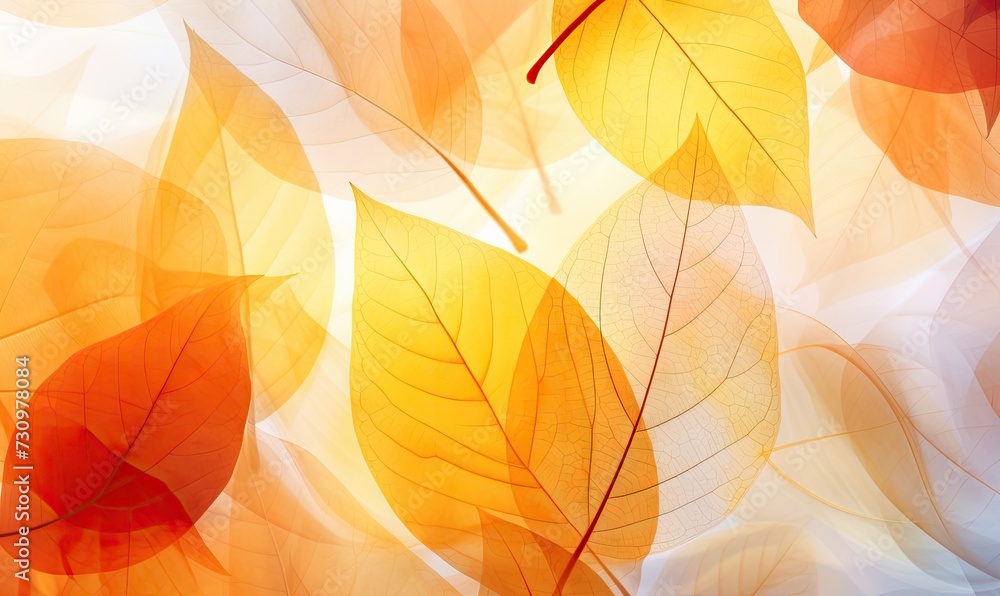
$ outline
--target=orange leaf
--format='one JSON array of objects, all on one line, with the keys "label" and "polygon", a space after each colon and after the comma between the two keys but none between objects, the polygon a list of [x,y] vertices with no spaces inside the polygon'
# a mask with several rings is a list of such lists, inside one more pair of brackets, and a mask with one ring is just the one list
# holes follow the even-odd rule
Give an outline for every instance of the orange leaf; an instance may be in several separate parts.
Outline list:
[{"label": "orange leaf", "polygon": [[[77,352],[37,389],[30,403],[31,443],[31,516],[32,566],[43,572],[72,574],[114,570],[148,559],[178,540],[208,508],[229,480],[236,462],[250,400],[250,386],[247,351],[238,309],[247,283],[241,279],[220,284],[182,302],[146,323]],[[22,472],[14,470],[16,447],[12,441],[7,451],[2,504],[6,536],[17,532],[12,527],[19,489],[13,483]]]},{"label": "orange leaf", "polygon": [[255,418],[265,418],[286,401],[313,369],[326,333],[334,289],[333,242],[320,188],[297,134],[280,107],[253,82],[190,30],[191,73],[177,125],[166,157],[159,192],[148,208],[149,227],[141,248],[154,267],[147,269],[142,290],[144,316],[150,316],[160,309],[215,282],[221,276],[263,275],[269,278],[248,288],[250,354],[254,378]]},{"label": "orange leaf", "polygon": [[983,108],[968,94],[943,94],[917,90],[855,74],[851,78],[852,95],[859,120],[870,138],[883,149],[901,173],[917,184],[943,193],[958,195],[987,205],[1000,205],[1000,136],[988,133],[979,119]]},{"label": "orange leaf", "polygon": [[490,594],[547,594],[552,593],[606,595],[612,594],[609,589],[593,570],[585,566],[575,566],[567,582],[560,591],[556,589],[560,573],[565,569],[571,557],[570,553],[546,538],[524,528],[482,512],[484,549],[481,595]]}]

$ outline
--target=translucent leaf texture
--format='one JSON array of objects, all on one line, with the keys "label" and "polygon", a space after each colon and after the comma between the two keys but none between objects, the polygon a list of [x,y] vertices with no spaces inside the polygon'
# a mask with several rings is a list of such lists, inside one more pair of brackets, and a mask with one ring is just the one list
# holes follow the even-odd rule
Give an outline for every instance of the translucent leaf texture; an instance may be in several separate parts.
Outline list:
[{"label": "translucent leaf texture", "polygon": [[[484,569],[480,594],[521,594],[556,593],[560,571],[566,568],[570,553],[543,537],[524,528],[483,513],[484,554]],[[611,594],[610,590],[590,568],[581,565],[574,567],[566,583],[560,590],[565,594]]]},{"label": "translucent leaf texture", "polygon": [[[0,352],[8,361],[25,354],[33,354],[32,371],[41,380],[51,375],[70,354],[141,323],[137,285],[143,263],[137,250],[144,206],[160,192],[162,183],[111,153],[89,145],[42,139],[14,139],[0,142],[0,169],[3,173],[1,203],[6,216],[0,224],[0,255],[7,266],[0,275]],[[13,377],[1,382],[13,408]],[[181,190],[175,195],[190,200]]]},{"label": "translucent leaf texture", "polygon": [[[900,138],[894,135],[883,149],[869,139],[857,118],[849,85],[839,88],[823,106],[813,125],[814,138],[811,159],[815,186],[814,201],[817,216],[816,237],[806,232],[799,234],[806,263],[801,282],[808,285],[825,277],[840,281],[833,275],[845,268],[889,253],[946,226],[951,218],[951,207],[946,195],[923,187],[900,173],[891,157]],[[903,261],[871,282],[887,285],[915,273],[926,263]],[[824,290],[824,298],[834,297],[845,289],[832,287]],[[863,289],[859,280],[849,288],[858,292]],[[950,250],[954,246],[949,242],[946,248]]]},{"label": "translucent leaf texture", "polygon": [[656,174],[684,142],[696,120],[700,120],[718,157],[720,168],[732,184],[735,199],[742,204],[775,206],[799,216],[810,229],[813,225],[808,164],[809,137],[805,77],[799,57],[768,3],[760,0],[735,3],[712,0],[680,3],[639,0],[557,0],[553,10],[553,34],[570,32],[555,52],[556,67],[571,106],[592,135],[618,159],[644,177],[676,194],[685,192],[660,181]]},{"label": "translucent leaf texture", "polygon": [[989,134],[981,120],[982,109],[969,94],[944,94],[918,90],[857,75],[851,75],[852,94],[859,120],[868,134],[908,179],[933,190],[959,196],[990,205],[1000,205],[1000,139],[995,135]]},{"label": "translucent leaf texture", "polygon": [[199,289],[219,276],[251,274],[268,276],[268,280],[249,288],[250,337],[257,417],[265,417],[287,400],[311,371],[323,343],[333,295],[333,240],[318,184],[297,135],[280,108],[262,90],[191,32],[191,73],[180,114],[163,167],[162,178],[188,193],[161,192],[150,208],[150,224],[143,236],[145,254],[160,271],[190,273],[187,282],[164,283],[154,275],[144,276],[143,299],[144,313],[155,312],[162,305]]},{"label": "translucent leaf texture", "polygon": [[198,524],[206,542],[219,557],[229,576],[217,575],[202,581],[202,589],[237,589],[246,594],[290,594],[332,591],[379,594],[402,593],[427,594],[455,594],[450,585],[376,521],[327,468],[306,450],[260,430],[247,427],[245,445],[224,498],[218,500]]},{"label": "translucent leaf texture", "polygon": [[[8,444],[1,508],[8,514],[4,534],[16,533],[14,511],[18,494],[15,465],[23,460],[34,466],[31,486],[32,565],[44,572],[71,574],[115,570],[146,560],[179,540],[204,513],[229,481],[240,450],[242,431],[250,404],[250,377],[246,343],[238,310],[247,281],[239,279],[219,284],[180,303],[144,324],[78,351],[38,388],[31,400],[32,445],[28,461],[14,457],[15,442]],[[204,548],[203,560],[214,561]]]},{"label": "translucent leaf texture", "polygon": [[818,594],[820,581],[816,554],[810,538],[803,530],[792,524],[755,523],[725,532],[716,532],[671,553],[660,574],[660,584],[676,594],[754,594],[767,595]]},{"label": "translucent leaf texture", "polygon": [[864,75],[908,87],[938,93],[976,92],[985,111],[983,120],[987,130],[991,129],[1000,111],[1000,37],[998,33],[998,13],[994,2],[977,0],[799,0],[800,14],[851,68]]},{"label": "translucent leaf texture", "polygon": [[640,411],[620,364],[580,305],[547,275],[511,255],[437,225],[384,207],[357,191],[358,227],[351,390],[356,430],[365,456],[388,502],[416,536],[460,570],[474,578],[484,577],[483,514],[522,526],[570,553],[561,569],[553,570],[559,585],[567,585],[577,565],[589,565],[607,581],[620,584],[648,551],[656,528],[656,493],[642,488],[656,485],[652,447],[644,433],[635,433]]},{"label": "translucent leaf texture", "polygon": [[642,411],[642,425],[635,430],[653,447],[658,468],[656,483],[641,487],[660,501],[657,546],[677,545],[717,523],[735,507],[764,463],[776,436],[779,413],[779,390],[774,306],[765,270],[751,240],[741,210],[732,205],[731,191],[704,131],[697,123],[681,150],[661,170],[658,175],[688,189],[684,196],[674,195],[647,181],[637,186],[612,205],[574,245],[557,277],[590,315],[620,360]]},{"label": "translucent leaf texture", "polygon": [[[864,469],[887,501],[883,504],[868,501],[878,518],[892,523],[897,532],[910,522],[967,565],[966,576],[974,582],[977,573],[996,578],[997,547],[987,529],[997,520],[996,444],[1000,427],[989,402],[975,385],[969,387],[970,367],[962,365],[954,350],[944,355],[921,340],[921,319],[885,319],[860,345],[853,346],[814,320],[808,323],[790,351],[799,353],[817,382],[811,396],[830,418],[834,430],[819,439],[846,442],[854,450]],[[926,557],[917,541],[903,533],[903,540],[893,539],[901,549],[914,558]],[[920,564],[935,573],[929,560]],[[895,349],[902,338],[902,351]]]}]

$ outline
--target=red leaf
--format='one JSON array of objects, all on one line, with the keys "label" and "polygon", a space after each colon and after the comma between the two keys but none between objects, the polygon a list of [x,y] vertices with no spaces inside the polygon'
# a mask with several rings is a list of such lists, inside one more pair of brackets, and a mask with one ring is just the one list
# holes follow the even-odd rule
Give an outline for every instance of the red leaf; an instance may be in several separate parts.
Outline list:
[{"label": "red leaf", "polygon": [[978,90],[986,116],[987,129],[991,129],[1000,111],[997,91],[1000,85],[1000,33],[995,0],[799,0],[799,10],[802,17],[852,69],[867,76],[925,91],[951,93]]},{"label": "red leaf", "polygon": [[[178,541],[208,508],[230,480],[239,452],[251,397],[247,348],[240,317],[240,299],[248,284],[243,278],[219,284],[180,302],[148,322],[77,352],[37,388],[30,402],[30,459],[17,460],[14,441],[8,446],[0,508],[6,537],[16,533],[21,522],[31,527],[31,568],[48,573],[89,573],[119,569],[147,559]],[[30,520],[13,521],[19,493],[13,483],[23,471],[12,466],[30,464]],[[3,545],[12,549],[9,538]]]}]

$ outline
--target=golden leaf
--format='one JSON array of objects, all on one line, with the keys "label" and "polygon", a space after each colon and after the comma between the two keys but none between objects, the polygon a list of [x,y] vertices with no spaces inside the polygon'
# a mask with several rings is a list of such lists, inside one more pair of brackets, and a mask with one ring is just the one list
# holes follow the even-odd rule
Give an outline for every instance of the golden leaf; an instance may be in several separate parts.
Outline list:
[{"label": "golden leaf", "polygon": [[556,573],[558,586],[566,585],[581,557],[624,591],[621,580],[649,550],[657,516],[655,492],[638,490],[656,483],[652,450],[645,433],[634,433],[640,424],[637,404],[617,359],[575,300],[541,271],[509,254],[435,224],[383,207],[356,190],[358,217],[351,393],[357,434],[371,470],[393,509],[416,536],[462,572],[478,579],[483,574],[482,514],[516,521],[572,554]]},{"label": "golden leaf", "polygon": [[150,208],[150,225],[142,251],[161,272],[193,271],[192,287],[164,286],[154,275],[144,275],[143,305],[147,312],[156,310],[219,275],[258,274],[270,278],[249,288],[250,339],[257,417],[264,417],[285,402],[311,371],[325,338],[333,291],[333,245],[328,221],[316,178],[295,132],[280,108],[255,84],[189,30],[191,49],[191,76],[163,170],[164,185]]},{"label": "golden leaf", "polygon": [[[740,204],[774,206],[799,216],[811,230],[813,224],[808,167],[809,141],[805,78],[799,57],[766,0],[749,0],[739,3],[705,0],[680,3],[643,0],[559,0],[554,5],[553,28],[556,66],[568,98],[581,121],[614,156],[641,175],[660,185],[656,173],[681,145],[698,118],[719,158],[720,168],[732,185]],[[682,195],[685,190],[663,185],[667,191]]]}]

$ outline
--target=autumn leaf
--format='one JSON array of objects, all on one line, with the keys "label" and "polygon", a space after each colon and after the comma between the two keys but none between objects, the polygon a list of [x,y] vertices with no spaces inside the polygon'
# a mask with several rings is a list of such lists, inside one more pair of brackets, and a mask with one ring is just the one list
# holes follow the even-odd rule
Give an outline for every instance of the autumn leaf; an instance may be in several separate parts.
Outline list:
[{"label": "autumn leaf", "polygon": [[[482,102],[469,59],[450,24],[430,0],[403,0],[397,3],[382,1],[374,3],[322,2],[315,0],[295,0],[295,5],[321,42],[338,77],[337,83],[352,94],[361,116],[374,131],[390,133],[387,142],[397,147],[397,152],[416,153],[418,165],[430,157],[439,158],[471,192],[478,203],[496,222],[519,251],[526,249],[524,241],[508,226],[467,176],[468,166],[475,163],[482,137]],[[401,170],[396,177],[406,176],[410,170]]]},{"label": "autumn leaf", "polygon": [[[1,507],[5,512],[4,535],[16,534],[14,510],[18,495],[16,463],[24,461],[32,466],[30,521],[33,566],[43,572],[66,574],[90,573],[120,569],[153,557],[185,535],[227,484],[236,463],[250,401],[249,361],[239,311],[247,281],[238,278],[197,294],[143,324],[77,352],[35,390],[30,402],[31,448],[28,460],[15,458],[16,442],[8,444]],[[218,564],[206,549],[202,560]]]},{"label": "autumn leaf", "polygon": [[907,179],[897,168],[890,156],[895,149],[895,139],[884,150],[869,139],[858,121],[848,85],[836,90],[822,108],[813,125],[812,176],[816,190],[813,196],[817,217],[816,234],[799,233],[805,263],[800,283],[806,285],[826,278],[830,283],[824,286],[820,299],[833,301],[851,292],[858,293],[871,289],[871,283],[883,287],[915,273],[925,267],[925,262],[898,259],[878,277],[860,277],[850,284],[844,284],[837,274],[848,267],[886,255],[905,245],[920,240],[927,249],[938,248],[942,255],[955,247],[948,238],[941,242],[929,235],[950,225],[951,207],[947,196],[925,188]]},{"label": "autumn leaf", "polygon": [[776,437],[779,414],[779,391],[774,303],[764,267],[750,237],[747,226],[705,132],[697,122],[681,149],[657,174],[688,191],[681,197],[647,181],[632,189],[605,211],[569,252],[557,277],[598,325],[610,349],[617,354],[640,407],[643,425],[635,429],[636,437],[644,437],[655,451],[658,474],[642,490],[656,493],[660,502],[657,547],[677,545],[715,524],[734,509],[765,462]]},{"label": "autumn leaf", "polygon": [[143,229],[141,250],[153,266],[143,272],[143,305],[145,317],[225,276],[264,275],[266,280],[249,287],[250,349],[254,379],[255,416],[263,419],[284,403],[311,372],[323,343],[332,302],[334,275],[333,240],[318,183],[294,129],[278,106],[261,89],[191,31],[191,73],[177,125],[170,142],[157,196],[147,204],[149,226]]},{"label": "autumn leaf", "polygon": [[[800,60],[769,4],[762,0],[750,0],[737,4],[706,0],[682,3],[652,2],[645,0],[558,0],[553,8],[553,32],[557,39],[528,76],[532,80],[549,54],[554,50],[556,67],[571,105],[584,125],[615,157],[641,175],[660,185],[656,174],[684,142],[696,119],[700,120],[740,204],[773,206],[796,214],[811,229],[813,224],[808,167],[808,118],[805,79]],[[683,195],[684,189],[663,185],[666,191]]]},{"label": "autumn leaf", "polygon": [[[845,367],[841,394],[844,419],[867,470],[883,492],[904,515],[933,538],[978,569],[995,576],[999,573],[1000,550],[994,542],[985,539],[980,528],[993,526],[1000,517],[1000,511],[995,504],[1000,486],[995,474],[996,452],[993,447],[1000,436],[1000,422],[985,400],[978,399],[976,394],[962,395],[951,392],[934,372],[905,357],[878,346],[861,345],[855,352],[843,355],[851,363]],[[962,442],[948,437],[964,437]]]},{"label": "autumn leaf", "polygon": [[[481,594],[525,594],[558,593],[557,584],[561,570],[566,568],[570,553],[536,533],[483,512],[484,564]],[[585,566],[575,566],[561,593],[568,594],[611,594],[610,590],[590,568]]]},{"label": "autumn leaf", "polygon": [[[6,265],[0,273],[0,355],[10,361],[17,356],[32,354],[32,373],[39,379],[47,378],[74,352],[141,323],[136,293],[138,228],[142,227],[144,201],[156,195],[160,182],[115,155],[91,145],[40,139],[13,139],[0,142],[0,205],[5,216],[0,224],[0,260]],[[9,411],[13,411],[13,377],[0,381]]]},{"label": "autumn leaf", "polygon": [[[817,381],[809,394],[814,407],[830,417],[828,434],[813,439],[825,442],[846,441],[888,505],[869,505],[879,520],[912,524],[979,571],[997,576],[998,549],[995,542],[984,539],[981,528],[993,524],[1000,512],[995,505],[997,490],[995,443],[1000,435],[1000,422],[974,380],[971,366],[961,363],[946,320],[938,321],[934,339],[944,351],[927,345],[923,318],[891,318],[881,321],[861,344],[853,346],[820,323],[798,314],[787,326],[799,327],[797,340],[786,344],[785,353],[794,353],[807,367],[803,372]],[[897,545],[912,557],[926,557],[915,540],[900,540]],[[835,465],[846,466],[846,461],[833,459]],[[843,478],[843,469],[834,472]]]},{"label": "autumn leaf", "polygon": [[934,367],[947,387],[968,387],[969,393],[985,400],[1000,417],[1000,312],[996,306],[1000,300],[1000,228],[994,227],[968,259],[945,293],[933,315],[934,341],[923,342],[923,335],[915,333],[903,347],[904,353],[913,353],[923,348],[928,350],[939,365]]},{"label": "autumn leaf", "polygon": [[908,179],[920,185],[939,192],[961,196],[987,205],[1000,205],[1000,138],[987,132],[978,119],[982,112],[981,106],[976,106],[968,94],[943,94],[913,89],[854,74],[851,78],[852,93],[858,118],[866,132]]},{"label": "autumn leaf", "polygon": [[799,0],[800,14],[850,67],[863,75],[915,89],[937,93],[976,92],[984,109],[983,120],[987,131],[991,130],[1000,112],[1000,61],[997,11],[994,2],[972,0]]},{"label": "autumn leaf", "polygon": [[377,523],[341,482],[314,456],[302,448],[253,427],[247,427],[244,445],[225,498],[220,498],[198,524],[207,544],[225,561],[228,576],[218,575],[214,579],[224,590],[226,585],[239,585],[242,592],[249,594],[348,592],[370,594],[412,593],[417,594],[455,594],[453,588],[396,538]]},{"label": "autumn leaf", "polygon": [[[469,60],[454,31],[434,4],[428,0],[383,1],[362,3],[296,0],[296,6],[322,42],[342,84],[358,95],[369,108],[373,105],[382,112],[382,121],[388,116],[422,138],[429,141],[462,164],[473,164],[479,149],[481,130],[481,100]],[[404,152],[414,149],[412,136],[400,147]]]},{"label": "autumn leaf", "polygon": [[556,195],[561,183],[550,179],[547,168],[593,140],[568,108],[556,74],[547,72],[534,84],[529,84],[522,75],[545,47],[549,28],[548,3],[540,0],[518,0],[500,3],[477,0],[439,0],[438,4],[453,23],[472,62],[472,67],[481,88],[483,141],[477,159],[477,166],[517,171],[535,169],[550,211],[557,213],[563,209]]},{"label": "autumn leaf", "polygon": [[357,436],[372,473],[395,512],[419,539],[462,572],[476,579],[484,573],[482,513],[521,523],[571,554],[557,574],[557,586],[565,586],[577,565],[589,565],[625,592],[622,580],[648,552],[655,528],[656,495],[640,488],[656,485],[652,449],[645,435],[633,432],[641,424],[635,400],[616,357],[576,301],[541,271],[507,253],[427,221],[388,209],[357,191],[358,219],[351,392]]}]

